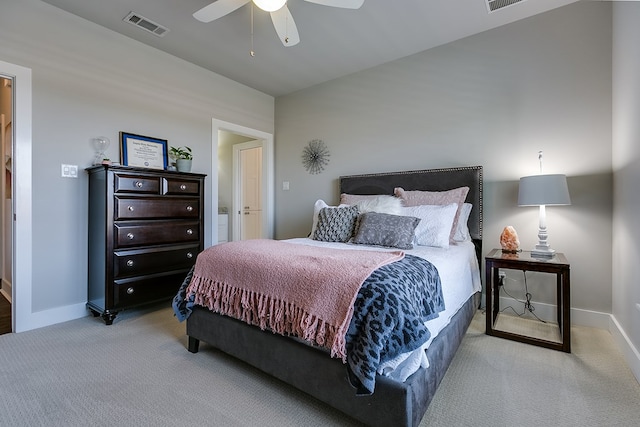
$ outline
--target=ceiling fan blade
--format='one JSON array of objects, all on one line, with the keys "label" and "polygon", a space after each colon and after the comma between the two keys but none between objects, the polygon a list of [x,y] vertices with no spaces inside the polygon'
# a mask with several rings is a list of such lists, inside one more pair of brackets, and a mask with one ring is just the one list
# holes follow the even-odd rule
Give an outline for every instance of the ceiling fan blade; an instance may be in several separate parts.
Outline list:
[{"label": "ceiling fan blade", "polygon": [[232,12],[250,2],[252,0],[218,0],[193,13],[194,18],[202,22],[208,23],[224,16]]},{"label": "ceiling fan blade", "polygon": [[298,30],[293,18],[286,4],[282,8],[270,14],[274,27],[283,45],[287,47],[293,46],[299,43],[300,41]]},{"label": "ceiling fan blade", "polygon": [[363,4],[365,0],[305,0],[305,1],[317,4],[322,5],[341,8],[352,9],[359,9]]}]

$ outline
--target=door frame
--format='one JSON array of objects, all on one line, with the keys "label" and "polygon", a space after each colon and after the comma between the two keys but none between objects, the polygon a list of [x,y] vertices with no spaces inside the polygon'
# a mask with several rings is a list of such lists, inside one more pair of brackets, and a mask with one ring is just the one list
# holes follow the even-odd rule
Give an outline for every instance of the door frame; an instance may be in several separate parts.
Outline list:
[{"label": "door frame", "polygon": [[262,172],[263,176],[262,183],[264,193],[263,206],[263,220],[265,237],[272,239],[274,236],[274,208],[275,204],[274,199],[274,139],[272,134],[243,126],[213,118],[212,121],[212,157],[211,162],[212,166],[211,193],[213,226],[211,228],[211,241],[213,246],[218,240],[217,212],[218,210],[218,160],[219,132],[224,131],[244,136],[256,140],[261,140],[263,145],[263,153]]},{"label": "door frame", "polygon": [[37,313],[32,313],[32,162],[32,78],[31,69],[5,62],[0,61],[0,73],[5,77],[12,79],[14,90],[12,126],[13,134],[13,157],[12,161],[13,171],[12,193],[13,197],[13,261],[12,300],[12,328],[14,332],[21,332],[39,327],[42,320]]}]

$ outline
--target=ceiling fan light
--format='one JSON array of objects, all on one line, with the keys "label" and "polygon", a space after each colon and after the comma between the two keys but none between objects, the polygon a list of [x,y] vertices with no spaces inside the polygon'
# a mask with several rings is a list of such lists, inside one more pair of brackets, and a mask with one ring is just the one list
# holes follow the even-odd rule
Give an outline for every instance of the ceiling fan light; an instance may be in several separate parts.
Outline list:
[{"label": "ceiling fan light", "polygon": [[253,0],[254,3],[261,9],[268,12],[273,12],[278,10],[282,8],[286,4],[287,0]]}]

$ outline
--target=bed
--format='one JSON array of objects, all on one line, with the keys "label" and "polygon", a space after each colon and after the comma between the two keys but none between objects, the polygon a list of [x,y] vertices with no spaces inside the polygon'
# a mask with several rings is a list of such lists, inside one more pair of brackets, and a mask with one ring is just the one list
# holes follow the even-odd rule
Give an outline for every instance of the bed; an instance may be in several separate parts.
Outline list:
[{"label": "bed", "polygon": [[[402,372],[406,363],[401,356],[398,370],[395,364],[390,375],[380,372],[375,378],[375,390],[370,394],[359,393],[350,378],[342,360],[330,357],[326,349],[306,344],[300,340],[273,333],[224,315],[218,314],[198,304],[193,306],[187,319],[188,351],[197,353],[201,341],[235,357],[307,393],[363,423],[374,426],[418,426],[462,339],[480,302],[480,278],[479,269],[482,246],[482,166],[414,171],[346,176],[340,178],[340,193],[351,195],[393,195],[397,188],[412,191],[442,192],[468,186],[465,201],[471,208],[467,220],[469,239],[465,242],[453,245],[450,249],[471,255],[473,262],[464,262],[470,265],[472,290],[458,300],[453,307],[447,307],[446,316],[439,316],[426,324],[437,324],[438,332],[412,354],[420,359],[408,357],[413,365],[408,374]],[[309,239],[291,239],[293,244],[314,245]],[[435,266],[450,255],[442,253]],[[453,274],[442,271],[443,286],[448,285],[443,277]],[[347,243],[330,243],[325,246],[350,245]],[[438,249],[431,248],[433,256],[438,259]]]}]

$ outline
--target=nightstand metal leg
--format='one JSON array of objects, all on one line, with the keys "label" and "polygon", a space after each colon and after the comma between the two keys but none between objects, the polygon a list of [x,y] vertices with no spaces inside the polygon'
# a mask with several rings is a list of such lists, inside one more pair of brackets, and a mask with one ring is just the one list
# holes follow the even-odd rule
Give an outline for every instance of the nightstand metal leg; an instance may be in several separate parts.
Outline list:
[{"label": "nightstand metal leg", "polygon": [[564,322],[563,313],[563,307],[564,305],[562,289],[562,275],[558,274],[556,279],[557,295],[556,299],[557,303],[557,321],[561,336],[564,338],[563,329],[562,327]]},{"label": "nightstand metal leg", "polygon": [[500,287],[499,268],[496,268],[493,273],[493,315],[492,313],[493,319],[493,323],[495,324],[497,317],[499,313],[500,306],[499,301],[499,291]]},{"label": "nightstand metal leg", "polygon": [[493,269],[487,266],[485,274],[485,291],[486,303],[485,308],[486,328],[485,333],[491,335],[493,328],[493,300],[492,296],[493,290],[493,278],[492,271]]}]

